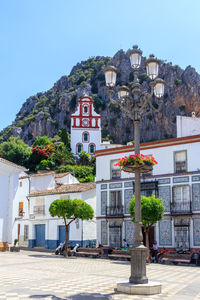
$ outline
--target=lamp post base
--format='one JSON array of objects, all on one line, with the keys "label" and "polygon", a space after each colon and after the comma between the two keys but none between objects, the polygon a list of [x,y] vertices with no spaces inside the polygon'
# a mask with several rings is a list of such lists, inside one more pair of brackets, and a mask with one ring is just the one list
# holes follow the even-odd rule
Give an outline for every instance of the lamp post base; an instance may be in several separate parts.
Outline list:
[{"label": "lamp post base", "polygon": [[140,246],[133,248],[129,251],[131,251],[131,275],[129,279],[129,282],[133,284],[144,284],[148,283],[148,279],[146,275],[146,262],[147,252],[147,248],[142,245],[141,244]]},{"label": "lamp post base", "polygon": [[141,295],[152,295],[159,294],[161,293],[162,285],[160,284],[162,283],[149,281],[148,283],[144,284],[134,284],[129,282],[117,283],[117,291],[120,292],[128,294]]}]

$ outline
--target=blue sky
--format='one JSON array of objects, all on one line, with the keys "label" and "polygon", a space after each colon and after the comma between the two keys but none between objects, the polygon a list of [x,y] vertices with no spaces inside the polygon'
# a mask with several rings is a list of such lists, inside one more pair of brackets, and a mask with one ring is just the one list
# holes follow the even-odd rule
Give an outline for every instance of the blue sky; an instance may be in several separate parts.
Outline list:
[{"label": "blue sky", "polygon": [[42,91],[48,90],[63,75],[68,75],[75,64],[90,57],[99,55],[112,56],[120,49],[126,50],[137,43],[146,57],[153,52],[157,57],[179,65],[184,69],[188,64],[194,67],[200,72],[199,54],[200,44],[200,0],[150,0],[45,0],[0,0],[0,84],[1,88],[0,97],[1,104],[0,117],[0,130],[11,124],[22,105],[28,97]]}]

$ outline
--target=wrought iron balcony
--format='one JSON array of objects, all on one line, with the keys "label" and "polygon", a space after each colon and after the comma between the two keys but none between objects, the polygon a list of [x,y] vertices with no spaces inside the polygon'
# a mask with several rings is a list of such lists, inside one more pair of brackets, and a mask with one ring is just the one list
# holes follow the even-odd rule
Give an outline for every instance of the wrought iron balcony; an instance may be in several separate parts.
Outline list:
[{"label": "wrought iron balcony", "polygon": [[43,205],[37,205],[39,206],[34,206],[33,209],[33,214],[36,215],[45,215],[45,206]]},{"label": "wrought iron balcony", "polygon": [[180,214],[191,214],[192,210],[191,209],[191,202],[189,201],[185,202],[181,202],[181,201],[179,202],[175,202],[171,203],[171,214],[177,215]]},{"label": "wrought iron balcony", "polygon": [[122,217],[124,216],[124,212],[122,204],[121,206],[106,206],[106,217]]}]

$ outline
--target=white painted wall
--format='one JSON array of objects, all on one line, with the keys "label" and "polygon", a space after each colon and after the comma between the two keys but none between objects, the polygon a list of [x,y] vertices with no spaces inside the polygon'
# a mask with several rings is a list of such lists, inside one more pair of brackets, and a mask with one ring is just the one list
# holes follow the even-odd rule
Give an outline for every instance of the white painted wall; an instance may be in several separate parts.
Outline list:
[{"label": "white painted wall", "polygon": [[[68,198],[73,199],[78,198],[85,201],[92,206],[95,212],[96,202],[96,189],[80,193],[75,193],[47,195],[34,197],[29,197],[29,203],[30,209],[27,204],[24,206],[26,210],[25,214],[23,218],[18,221],[21,226],[20,243],[27,246],[27,243],[23,243],[24,229],[24,225],[29,224],[29,239],[35,239],[35,225],[40,224],[45,224],[46,234],[46,239],[51,240],[58,240],[59,238],[58,226],[64,225],[63,220],[56,217],[54,218],[51,217],[49,211],[49,207],[52,202],[57,199],[61,199]],[[88,240],[96,239],[96,218],[92,221],[83,221],[83,231],[82,228],[82,222],[80,219],[78,229],[75,221],[70,226],[69,239],[72,240]],[[45,215],[40,215],[34,214],[34,206],[40,203],[44,203],[45,207]],[[30,218],[30,214],[35,217],[32,219]]]},{"label": "white painted wall", "polygon": [[5,160],[0,160],[0,188],[1,192],[0,201],[0,242],[6,242],[10,244],[13,244],[15,238],[17,238],[18,226],[17,222],[18,212],[18,203],[16,197],[18,186],[18,180],[20,172],[25,168],[23,168]]},{"label": "white painted wall", "polygon": [[[99,128],[95,129],[89,128],[81,128],[83,129],[75,128],[71,128],[71,145],[72,151],[75,155],[76,153],[76,145],[79,143],[83,144],[83,151],[87,151],[85,152],[89,153],[89,144],[94,143],[96,146],[96,150],[102,149],[101,148],[100,143],[101,145],[101,129]],[[84,142],[83,139],[83,132],[88,132],[89,134],[89,140],[88,142]]]},{"label": "white painted wall", "polygon": [[31,176],[30,174],[30,183],[31,181],[30,187],[30,191],[31,193],[34,192],[45,190],[56,188],[54,187],[56,186],[55,181],[54,174],[48,174],[48,173],[43,175],[37,176]]},{"label": "white painted wall", "polygon": [[[187,152],[188,167],[188,171],[198,171],[200,168],[200,161],[199,154],[200,144],[198,141],[197,143],[185,144],[165,147],[146,150],[141,150],[141,153],[145,155],[149,155],[149,154],[153,155],[158,162],[158,164],[154,166],[153,171],[153,175],[165,174],[170,173],[174,173],[174,152],[179,151],[186,150]],[[111,171],[110,164],[111,160],[117,160],[122,157],[126,155],[133,154],[133,152],[126,152],[118,154],[113,154],[102,156],[97,156],[96,161],[96,181],[107,180],[111,180]],[[132,174],[128,174],[122,171],[121,178],[129,178],[133,176]]]},{"label": "white painted wall", "polygon": [[187,136],[196,135],[200,134],[200,118],[194,117],[177,116],[176,118],[177,130],[177,137],[185,137]]},{"label": "white painted wall", "polygon": [[75,178],[75,177],[70,174],[69,174],[67,175],[66,175],[60,178],[55,178],[55,181],[62,184],[75,184],[80,182]]}]

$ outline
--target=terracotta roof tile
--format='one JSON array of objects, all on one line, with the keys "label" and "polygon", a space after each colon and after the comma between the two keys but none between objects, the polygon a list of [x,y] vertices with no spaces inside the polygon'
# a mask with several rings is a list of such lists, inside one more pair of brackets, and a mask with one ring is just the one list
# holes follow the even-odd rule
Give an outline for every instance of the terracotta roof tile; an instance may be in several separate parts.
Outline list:
[{"label": "terracotta roof tile", "polygon": [[55,174],[55,178],[61,178],[68,175],[69,173],[70,175],[70,172],[66,172],[64,173],[59,173]]},{"label": "terracotta roof tile", "polygon": [[6,164],[11,166],[16,167],[19,169],[24,170],[22,171],[26,171],[28,170],[24,167],[16,164],[12,162],[7,160],[0,157],[0,161],[1,161]]},{"label": "terracotta roof tile", "polygon": [[85,183],[73,184],[69,184],[60,186],[57,188],[41,191],[35,192],[28,195],[31,197],[45,195],[61,194],[66,193],[75,193],[87,191],[96,188],[96,184],[95,182],[91,182],[89,183]]},{"label": "terracotta roof tile", "polygon": [[49,172],[40,172],[42,173],[38,172],[40,173],[34,173],[28,175],[31,177],[46,176],[53,175],[56,173],[53,171]]}]

